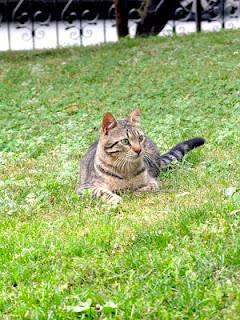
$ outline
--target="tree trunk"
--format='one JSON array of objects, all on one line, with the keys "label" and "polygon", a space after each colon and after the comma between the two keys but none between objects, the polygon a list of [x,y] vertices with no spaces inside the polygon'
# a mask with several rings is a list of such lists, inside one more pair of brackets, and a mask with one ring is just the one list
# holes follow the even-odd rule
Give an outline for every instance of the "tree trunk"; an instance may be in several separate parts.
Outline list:
[{"label": "tree trunk", "polygon": [[179,0],[145,0],[144,10],[142,15],[141,20],[138,24],[136,34],[138,36],[143,36],[158,35],[162,30],[173,14],[176,8],[178,1]]},{"label": "tree trunk", "polygon": [[116,21],[118,37],[124,37],[128,35],[129,34],[128,25],[128,8],[127,4],[128,0],[114,0],[115,9],[116,17]]}]

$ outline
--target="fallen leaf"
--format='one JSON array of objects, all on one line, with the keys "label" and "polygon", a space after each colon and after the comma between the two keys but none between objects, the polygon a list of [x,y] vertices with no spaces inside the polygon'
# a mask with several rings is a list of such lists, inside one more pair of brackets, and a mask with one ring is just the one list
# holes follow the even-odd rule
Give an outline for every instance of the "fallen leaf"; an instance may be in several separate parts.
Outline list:
[{"label": "fallen leaf", "polygon": [[176,194],[176,197],[182,197],[190,194],[190,192],[184,192]]},{"label": "fallen leaf", "polygon": [[108,314],[113,313],[116,311],[117,307],[117,305],[113,302],[111,301],[107,303],[103,306],[102,311],[104,314]]},{"label": "fallen leaf", "polygon": [[67,306],[64,308],[68,311],[79,313],[93,314],[95,313],[95,309],[90,305],[92,305],[92,301],[93,300],[89,299],[84,302],[80,302],[79,305],[73,306]]},{"label": "fallen leaf", "polygon": [[70,113],[74,113],[78,112],[78,110],[82,107],[78,104],[70,104],[68,105],[67,105],[64,107],[66,111],[66,112]]},{"label": "fallen leaf", "polygon": [[235,215],[240,214],[240,209],[235,209],[237,210],[234,210],[228,213],[228,215],[234,216]]},{"label": "fallen leaf", "polygon": [[232,197],[232,196],[236,191],[236,187],[229,187],[224,190],[224,195],[228,197]]}]

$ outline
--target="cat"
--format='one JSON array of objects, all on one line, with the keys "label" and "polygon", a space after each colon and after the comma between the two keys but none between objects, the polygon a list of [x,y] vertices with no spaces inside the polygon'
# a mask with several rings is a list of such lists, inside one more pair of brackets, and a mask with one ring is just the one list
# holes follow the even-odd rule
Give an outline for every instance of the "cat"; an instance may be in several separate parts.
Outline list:
[{"label": "cat", "polygon": [[124,191],[143,192],[159,190],[159,184],[157,178],[161,170],[168,167],[172,162],[181,160],[187,152],[205,143],[205,139],[200,137],[194,138],[181,142],[164,154],[160,154],[157,147],[153,141],[145,135],[140,125],[140,109],[134,109],[125,120],[116,120],[110,112],[107,112],[103,118],[99,138],[89,149],[81,161],[80,166],[80,184],[77,189],[79,196],[83,195],[85,189],[90,189],[94,197],[101,197],[113,204],[117,204],[121,201],[120,192]]}]

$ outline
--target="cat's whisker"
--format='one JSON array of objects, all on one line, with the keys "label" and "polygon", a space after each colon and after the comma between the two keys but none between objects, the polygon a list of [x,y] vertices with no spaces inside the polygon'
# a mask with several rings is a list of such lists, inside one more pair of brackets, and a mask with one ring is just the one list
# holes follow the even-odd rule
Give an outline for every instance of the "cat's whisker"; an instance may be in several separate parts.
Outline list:
[{"label": "cat's whisker", "polygon": [[123,158],[118,158],[114,161],[114,165],[116,165],[116,169],[118,166],[122,166],[121,165],[124,160]]},{"label": "cat's whisker", "polygon": [[121,159],[123,160],[120,167],[121,171],[124,171],[125,168],[127,163],[126,159]]},{"label": "cat's whisker", "polygon": [[115,170],[117,170],[119,172],[123,171],[123,169],[125,165],[125,159],[123,158],[117,158],[114,162],[114,166],[116,167]]}]

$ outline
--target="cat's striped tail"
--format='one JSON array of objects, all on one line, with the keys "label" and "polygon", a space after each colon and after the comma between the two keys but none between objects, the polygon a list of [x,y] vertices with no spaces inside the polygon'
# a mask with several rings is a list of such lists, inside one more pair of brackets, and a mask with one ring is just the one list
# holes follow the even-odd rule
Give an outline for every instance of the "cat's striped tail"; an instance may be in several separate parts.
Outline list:
[{"label": "cat's striped tail", "polygon": [[201,137],[196,137],[182,142],[178,144],[172,148],[166,153],[161,155],[160,158],[160,165],[161,169],[167,168],[174,161],[179,161],[183,158],[185,154],[191,150],[204,144],[205,143],[205,139]]}]

